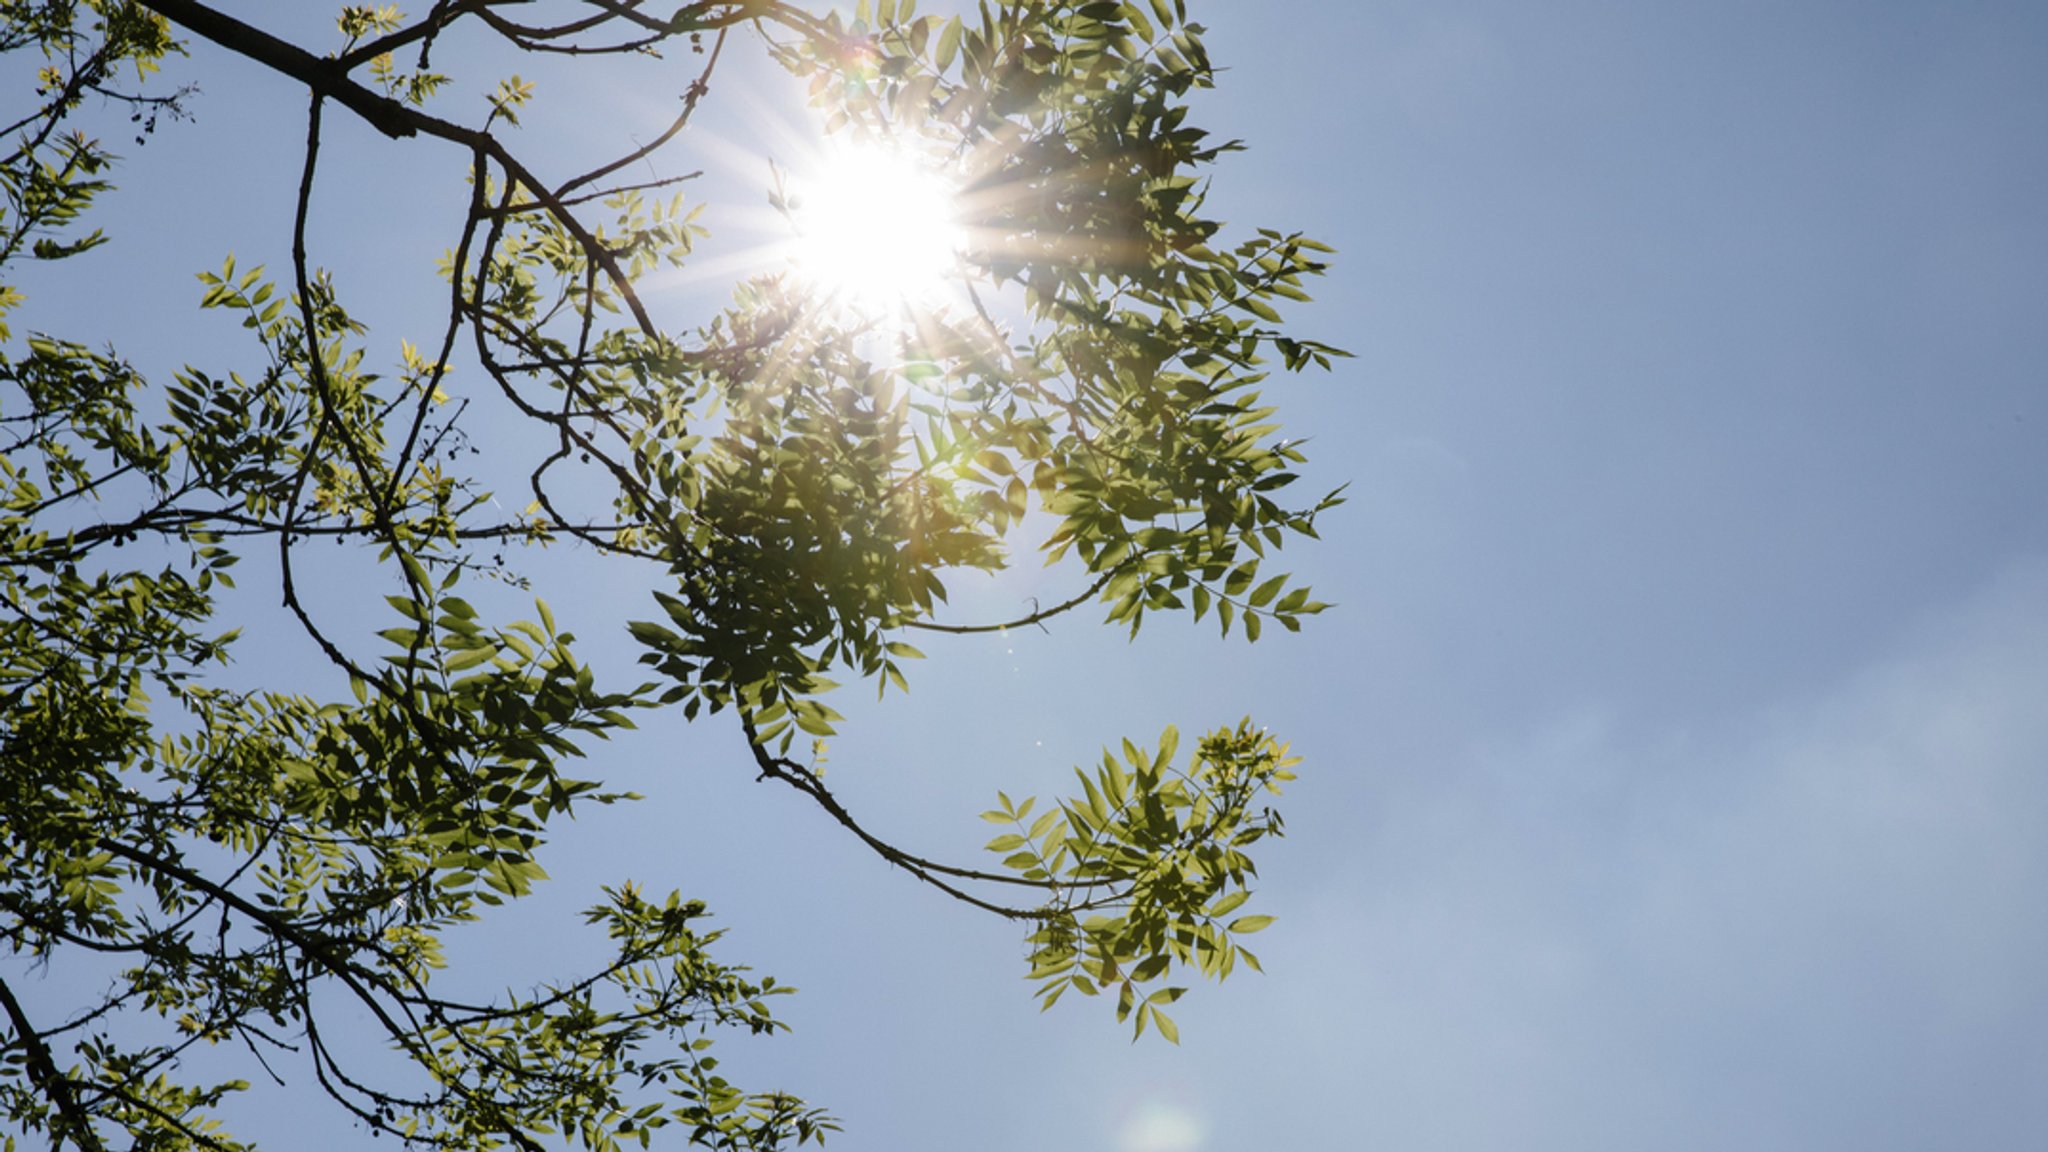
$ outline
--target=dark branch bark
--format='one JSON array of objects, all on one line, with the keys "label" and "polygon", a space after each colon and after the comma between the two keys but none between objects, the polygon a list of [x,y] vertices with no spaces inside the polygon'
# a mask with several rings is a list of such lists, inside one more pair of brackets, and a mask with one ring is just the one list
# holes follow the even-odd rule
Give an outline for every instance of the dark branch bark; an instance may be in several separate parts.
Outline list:
[{"label": "dark branch bark", "polygon": [[56,1067],[51,1051],[42,1036],[28,1019],[23,1008],[6,982],[0,979],[0,1001],[24,1050],[29,1076],[36,1085],[57,1107],[61,1118],[51,1126],[52,1149],[60,1148],[67,1138],[85,1152],[104,1152],[104,1148],[77,1096],[72,1081]]},{"label": "dark branch bark", "polygon": [[305,84],[311,91],[349,108],[385,135],[395,138],[410,137],[422,131],[422,121],[434,119],[363,87],[348,78],[345,62],[316,56],[295,45],[192,0],[141,0],[141,4],[200,36]]}]

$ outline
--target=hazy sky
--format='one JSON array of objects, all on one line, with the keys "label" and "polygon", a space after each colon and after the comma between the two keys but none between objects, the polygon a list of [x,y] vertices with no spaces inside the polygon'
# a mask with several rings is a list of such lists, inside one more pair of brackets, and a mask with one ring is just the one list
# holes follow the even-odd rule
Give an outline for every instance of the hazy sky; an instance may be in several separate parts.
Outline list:
[{"label": "hazy sky", "polygon": [[[459,942],[486,982],[522,983],[550,972],[563,913],[625,875],[706,898],[730,930],[722,953],[801,987],[790,1035],[733,1062],[750,1086],[780,1084],[840,1113],[849,1152],[2034,1148],[2048,1129],[2048,8],[2030,4],[1191,2],[1225,72],[1200,114],[1250,151],[1221,168],[1213,201],[1241,226],[1293,227],[1341,250],[1307,332],[1358,357],[1331,374],[1275,383],[1283,419],[1312,439],[1310,486],[1352,485],[1293,565],[1340,607],[1256,647],[1177,621],[1149,623],[1137,645],[1070,619],[1050,633],[935,645],[910,697],[870,710],[849,688],[829,777],[869,826],[929,855],[976,856],[995,789],[1054,794],[1070,765],[1171,722],[1198,731],[1243,714],[1289,738],[1306,758],[1257,897],[1280,922],[1254,942],[1268,972],[1195,989],[1179,1014],[1183,1044],[1131,1043],[1106,1002],[1037,1013],[1017,934],[891,872],[798,798],[755,783],[725,726],[660,717],[592,761],[648,803],[585,816],[550,861],[556,891],[487,935]],[[198,323],[191,274],[233,249],[282,267],[302,100],[289,86],[202,48],[197,119],[134,151],[109,228],[118,243],[37,296],[19,324],[89,336],[96,316],[163,373],[176,361],[247,354],[228,325]],[[343,291],[388,293],[351,248],[437,253],[460,201],[460,156],[420,143],[355,152],[382,167],[329,189],[318,210]],[[722,87],[707,104],[705,155],[737,153],[765,115]],[[298,1148],[369,1142],[337,1125],[324,1135],[279,1108],[250,1125]],[[591,604],[557,609],[602,620],[645,576],[590,574]],[[371,301],[384,342],[419,336],[405,288]],[[994,613],[1041,591],[1035,576],[965,593]],[[97,276],[136,276],[137,304],[109,316]],[[578,625],[594,656],[633,651],[614,630]]]}]

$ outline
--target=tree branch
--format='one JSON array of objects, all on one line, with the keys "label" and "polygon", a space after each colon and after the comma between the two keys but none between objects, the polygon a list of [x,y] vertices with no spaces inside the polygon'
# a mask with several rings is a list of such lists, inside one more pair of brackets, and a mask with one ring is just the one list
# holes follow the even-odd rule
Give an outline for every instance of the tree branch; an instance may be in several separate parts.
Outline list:
[{"label": "tree branch", "polygon": [[53,1149],[59,1147],[67,1137],[84,1152],[104,1152],[104,1147],[76,1095],[72,1081],[57,1069],[51,1051],[41,1035],[28,1019],[21,1005],[4,979],[0,979],[0,1003],[25,1051],[28,1073],[39,1089],[54,1102],[60,1114],[61,1120],[51,1127]]},{"label": "tree branch", "polygon": [[553,196],[552,192],[489,132],[460,126],[376,93],[349,78],[340,61],[315,56],[294,45],[191,0],[137,0],[143,6],[225,48],[301,82],[318,97],[328,98],[358,114],[376,129],[395,140],[421,134],[453,142],[488,155],[548,209],[613,283],[643,332],[651,336],[659,332],[613,253]]},{"label": "tree branch", "polygon": [[1054,607],[1035,611],[1029,615],[1008,622],[984,625],[947,625],[929,621],[911,620],[905,622],[905,627],[948,634],[970,634],[999,632],[1031,625],[1042,625],[1043,621],[1067,612],[1092,598],[1122,569],[1117,568],[1103,574],[1084,591]]},{"label": "tree branch", "polygon": [[976,896],[944,880],[941,876],[1027,887],[1040,890],[1058,889],[1057,883],[960,868],[931,861],[902,850],[866,831],[812,773],[788,760],[773,756],[760,740],[756,726],[742,708],[741,719],[746,738],[760,769],[760,778],[781,780],[813,799],[839,823],[886,860],[906,869],[919,879],[972,906],[1012,920],[1030,920],[1040,915],[1036,910],[993,903]]},{"label": "tree branch", "polygon": [[[317,94],[349,108],[382,133],[395,139],[413,136],[423,130],[422,122],[435,119],[349,80],[345,61],[318,57],[293,44],[192,0],[139,0],[142,6],[153,10],[173,22],[217,44],[297,80]],[[457,132],[465,131],[453,125],[445,126]]]}]

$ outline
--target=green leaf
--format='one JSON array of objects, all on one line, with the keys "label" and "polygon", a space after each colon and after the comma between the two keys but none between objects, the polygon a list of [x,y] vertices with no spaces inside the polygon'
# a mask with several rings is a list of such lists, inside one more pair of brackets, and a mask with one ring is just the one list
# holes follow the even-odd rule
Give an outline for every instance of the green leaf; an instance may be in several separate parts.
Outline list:
[{"label": "green leaf", "polygon": [[1248,891],[1240,889],[1226,894],[1215,901],[1207,908],[1205,914],[1212,917],[1220,917],[1226,915],[1242,905],[1251,897]]},{"label": "green leaf", "polygon": [[496,647],[486,644],[485,645],[457,652],[446,659],[443,666],[448,672],[459,672],[481,665],[496,655]]},{"label": "green leaf", "polygon": [[1180,1042],[1177,1025],[1166,1013],[1148,1005],[1153,1025],[1168,1042],[1177,1046]]},{"label": "green leaf", "polygon": [[1251,607],[1263,607],[1272,600],[1284,585],[1286,578],[1285,574],[1271,578],[1265,581],[1252,591],[1248,601]]}]

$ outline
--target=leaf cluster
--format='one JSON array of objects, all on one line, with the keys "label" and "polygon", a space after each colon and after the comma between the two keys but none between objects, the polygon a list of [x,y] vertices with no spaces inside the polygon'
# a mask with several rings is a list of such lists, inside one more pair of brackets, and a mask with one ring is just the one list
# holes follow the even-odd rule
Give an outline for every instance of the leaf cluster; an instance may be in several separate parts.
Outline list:
[{"label": "leaf cluster", "polygon": [[[192,95],[127,92],[195,35],[304,86],[310,100],[290,256],[264,267],[229,259],[199,275],[200,332],[230,335],[239,363],[147,372],[80,339],[0,330],[0,935],[10,953],[50,964],[95,954],[121,969],[105,997],[54,1016],[1,984],[0,1115],[61,1147],[241,1148],[221,1113],[256,1076],[199,1083],[180,1064],[194,1045],[238,1045],[264,1077],[307,1076],[362,1128],[435,1149],[649,1146],[663,1128],[709,1147],[762,1149],[822,1139],[836,1122],[792,1095],[743,1089],[719,1072],[714,1035],[780,1031],[768,1005],[788,988],[715,958],[702,904],[621,881],[584,918],[612,953],[595,971],[482,999],[449,990],[447,937],[544,881],[550,834],[580,805],[626,800],[575,766],[647,708],[737,713],[750,768],[805,795],[881,857],[968,904],[1024,925],[1039,997],[1114,994],[1117,1018],[1177,1040],[1175,971],[1228,976],[1268,917],[1241,914],[1256,874],[1249,850],[1282,826],[1263,798],[1292,776],[1286,748],[1247,722],[1205,736],[1182,764],[1170,729],[1154,754],[1127,743],[1049,810],[1000,800],[1002,872],[928,860],[865,827],[790,749],[845,722],[824,699],[847,676],[907,692],[913,665],[946,636],[1052,622],[1092,603],[1135,636],[1148,613],[1182,613],[1253,641],[1325,608],[1272,560],[1340,497],[1292,497],[1303,455],[1263,397],[1270,368],[1328,367],[1338,350],[1292,333],[1282,318],[1329,250],[1297,232],[1257,228],[1234,240],[1204,206],[1209,168],[1233,150],[1192,123],[1188,99],[1216,81],[1200,28],[1178,3],[1002,3],[941,20],[902,0],[863,0],[846,16],[768,0],[651,5],[590,0],[560,23],[496,2],[342,8],[336,45],[295,46],[196,0],[0,0],[0,60],[35,58],[33,98],[0,137],[0,275],[32,260],[103,259],[104,236],[83,226],[116,158],[80,127],[108,106],[148,129]],[[734,29],[756,31],[839,133],[920,154],[953,175],[969,234],[953,303],[908,317],[849,316],[776,269],[744,277],[725,306],[690,326],[658,322],[641,294],[651,274],[693,261],[708,220],[675,156]],[[308,243],[327,120],[346,112],[392,138],[424,137],[467,157],[469,201],[440,260],[448,305],[426,330],[381,353]],[[667,52],[698,62],[668,129],[583,172],[557,173],[513,148],[513,128],[548,111],[545,61],[643,65]],[[639,572],[651,595],[629,627],[646,681],[621,688],[587,663],[545,599],[511,604],[525,549],[566,540]],[[263,563],[313,667],[304,685],[237,684],[237,573]],[[1028,552],[1064,573],[1073,594],[1009,620],[957,620],[947,602],[956,573],[1000,571]],[[300,587],[311,566],[357,565],[360,612],[327,612]],[[400,1059],[367,1069],[332,1032],[345,1010]],[[521,430],[484,460],[470,437],[478,412]],[[454,64],[432,58],[443,37],[473,37]],[[0,322],[25,297],[0,284]]]},{"label": "leaf cluster", "polygon": [[1205,977],[1223,980],[1242,962],[1257,971],[1260,962],[1235,939],[1264,929],[1274,918],[1266,915],[1231,916],[1249,900],[1256,867],[1246,850],[1266,837],[1285,834],[1279,814],[1270,807],[1252,807],[1262,795],[1278,794],[1298,759],[1248,720],[1204,736],[1185,767],[1175,765],[1178,733],[1168,728],[1155,754],[1125,741],[1120,755],[1107,751],[1094,774],[1075,769],[1083,791],[1032,818],[1035,797],[1014,804],[1006,794],[983,819],[1015,828],[986,845],[1024,880],[1050,884],[1056,898],[1038,912],[1029,962],[1042,1007],[1049,1008],[1069,990],[1088,996],[1115,993],[1118,1020],[1133,1019],[1135,1039],[1150,1024],[1177,1044],[1179,1028],[1163,1009],[1186,993],[1184,987],[1158,984],[1180,966],[1192,967]]}]

